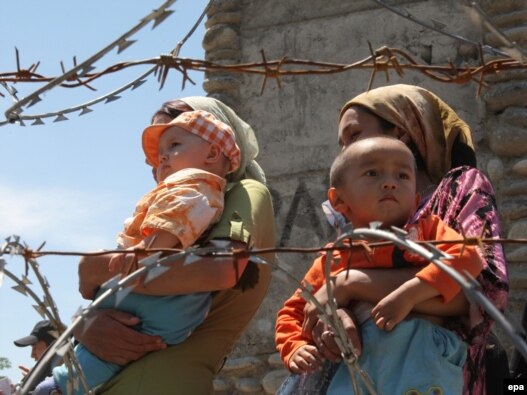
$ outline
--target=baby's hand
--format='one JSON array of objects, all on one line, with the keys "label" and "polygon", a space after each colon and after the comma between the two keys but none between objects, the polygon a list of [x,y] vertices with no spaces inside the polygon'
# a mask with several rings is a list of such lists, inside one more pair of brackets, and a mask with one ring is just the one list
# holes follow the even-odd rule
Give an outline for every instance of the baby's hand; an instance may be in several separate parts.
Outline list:
[{"label": "baby's hand", "polygon": [[414,306],[410,299],[401,295],[395,290],[380,301],[378,303],[372,310],[372,318],[379,329],[390,331],[408,315]]},{"label": "baby's hand", "polygon": [[307,344],[297,349],[289,361],[289,369],[294,373],[311,373],[321,368],[323,358],[315,346]]},{"label": "baby's hand", "polygon": [[125,266],[125,260],[126,254],[122,253],[113,253],[111,257],[108,264],[108,271],[111,273],[122,273],[123,270]]},{"label": "baby's hand", "polygon": [[137,261],[134,253],[114,253],[111,257],[108,264],[108,269],[110,273],[120,273],[124,277],[136,270],[137,270]]}]

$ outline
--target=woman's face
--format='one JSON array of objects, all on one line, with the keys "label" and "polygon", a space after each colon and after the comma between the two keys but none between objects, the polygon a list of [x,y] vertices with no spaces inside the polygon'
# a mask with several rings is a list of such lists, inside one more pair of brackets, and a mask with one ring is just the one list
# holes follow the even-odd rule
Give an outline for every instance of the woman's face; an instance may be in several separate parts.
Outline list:
[{"label": "woman's face", "polygon": [[339,123],[338,138],[339,145],[343,148],[360,139],[381,136],[391,136],[397,138],[401,138],[400,133],[398,128],[396,127],[390,130],[383,130],[377,117],[357,107],[351,107],[346,110]]},{"label": "woman's face", "polygon": [[174,118],[166,114],[159,114],[154,117],[152,124],[167,124],[171,122]]}]

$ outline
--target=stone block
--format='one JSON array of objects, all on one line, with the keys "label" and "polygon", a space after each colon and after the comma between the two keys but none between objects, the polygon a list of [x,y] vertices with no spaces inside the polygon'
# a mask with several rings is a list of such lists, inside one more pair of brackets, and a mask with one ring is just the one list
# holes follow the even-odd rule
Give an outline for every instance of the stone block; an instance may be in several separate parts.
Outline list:
[{"label": "stone block", "polygon": [[270,366],[275,368],[280,367],[284,367],[284,364],[280,357],[279,353],[275,353],[270,355],[267,361]]},{"label": "stone block", "polygon": [[527,220],[525,221],[519,221],[515,223],[511,226],[510,230],[507,236],[508,238],[517,239],[527,238]]},{"label": "stone block", "polygon": [[262,390],[262,386],[258,380],[254,378],[241,378],[237,380],[236,379],[235,385],[236,389],[240,391],[242,393],[256,393],[261,391]]},{"label": "stone block", "polygon": [[208,28],[220,24],[226,24],[237,25],[241,24],[242,14],[239,10],[234,12],[226,12],[216,13],[206,20],[205,27]]},{"label": "stone block", "polygon": [[485,93],[485,99],[487,110],[493,112],[498,113],[505,110],[508,107],[527,107],[527,81],[511,81],[503,83],[498,83]]},{"label": "stone block", "polygon": [[[489,145],[491,149],[495,154],[507,157],[515,157],[527,154],[527,129],[515,127],[509,125],[502,125],[496,130],[490,131],[489,136]],[[527,96],[527,91],[525,93]]]},{"label": "stone block", "polygon": [[216,25],[206,30],[205,36],[203,40],[203,47],[206,51],[210,51],[221,48],[222,49],[228,48],[229,49],[239,49],[240,43],[237,30],[231,25]]},{"label": "stone block", "polygon": [[527,200],[522,199],[515,201],[508,201],[499,205],[499,212],[502,219],[510,220],[514,220],[521,219],[527,217]]},{"label": "stone block", "polygon": [[512,170],[516,173],[523,176],[527,176],[527,159],[525,159],[517,162],[513,165]]},{"label": "stone block", "polygon": [[506,253],[506,258],[508,262],[527,262],[527,246],[518,248]]},{"label": "stone block", "polygon": [[502,188],[502,194],[506,196],[512,196],[523,195],[523,196],[527,194],[527,181],[509,181],[507,185],[506,186]]},{"label": "stone block", "polygon": [[254,372],[263,363],[256,357],[249,356],[247,357],[235,358],[227,360],[222,370],[223,372],[228,373],[234,373],[239,376],[246,375],[251,372]]},{"label": "stone block", "polygon": [[272,371],[265,375],[262,381],[262,385],[266,394],[275,394],[282,383],[290,373],[285,369],[278,370]]},{"label": "stone block", "polygon": [[210,17],[218,13],[230,11],[235,11],[240,9],[242,5],[243,1],[241,0],[215,0],[211,5],[211,6],[207,12],[207,15]]},{"label": "stone block", "polygon": [[503,161],[498,158],[492,158],[487,164],[487,173],[490,179],[493,183],[497,183],[502,179],[504,172],[504,168]]},{"label": "stone block", "polygon": [[222,379],[214,379],[213,382],[213,386],[215,393],[224,393],[230,389],[231,387],[231,385],[226,381]]}]

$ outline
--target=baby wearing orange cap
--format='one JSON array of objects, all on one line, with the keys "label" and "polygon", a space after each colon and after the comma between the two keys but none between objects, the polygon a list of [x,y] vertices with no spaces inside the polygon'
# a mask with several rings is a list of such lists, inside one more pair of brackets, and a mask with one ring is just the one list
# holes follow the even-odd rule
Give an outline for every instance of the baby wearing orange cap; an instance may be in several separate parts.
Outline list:
[{"label": "baby wearing orange cap", "polygon": [[[224,201],[225,176],[239,167],[240,153],[233,130],[210,113],[198,110],[183,113],[168,124],[157,124],[149,126],[143,131],[142,144],[147,163],[154,167],[158,185],[138,202],[134,215],[126,220],[124,230],[116,236],[120,248],[132,250],[139,248],[186,248],[194,244],[209,226],[218,220],[222,214]],[[209,292],[170,296],[153,297],[132,292],[116,304],[116,298],[108,298],[98,307],[105,308],[117,308],[137,316],[140,320],[141,332],[160,336],[167,345],[177,344],[185,340],[205,318],[210,308],[211,296]],[[74,350],[90,388],[95,389],[115,375],[123,367],[102,361],[80,344]],[[63,364],[53,370],[54,378],[41,383],[43,392],[58,387],[65,395],[68,385],[68,370]],[[110,258],[109,271],[127,273],[134,254],[115,254]],[[73,389],[73,394],[84,394],[84,389],[80,385]],[[100,289],[99,294],[106,290]]]}]

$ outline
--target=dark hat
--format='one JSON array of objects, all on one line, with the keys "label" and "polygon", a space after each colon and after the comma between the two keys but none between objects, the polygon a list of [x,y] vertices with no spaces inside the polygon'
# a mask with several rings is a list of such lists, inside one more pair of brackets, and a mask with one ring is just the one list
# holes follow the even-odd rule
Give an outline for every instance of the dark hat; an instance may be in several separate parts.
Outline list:
[{"label": "dark hat", "polygon": [[33,329],[29,335],[14,341],[14,344],[19,347],[23,347],[35,344],[39,341],[44,341],[48,347],[56,338],[51,334],[57,331],[48,320],[44,320],[38,322]]}]

